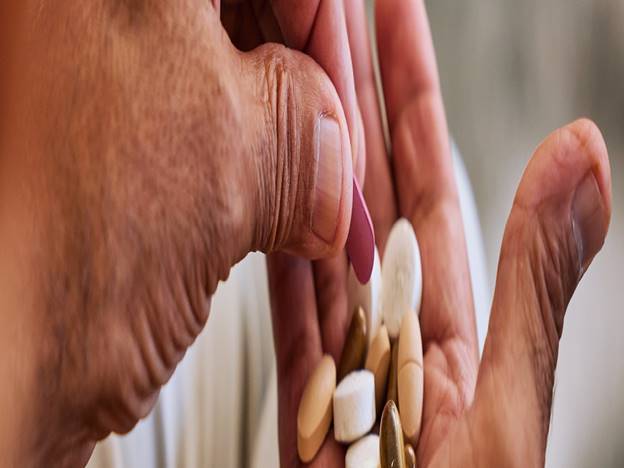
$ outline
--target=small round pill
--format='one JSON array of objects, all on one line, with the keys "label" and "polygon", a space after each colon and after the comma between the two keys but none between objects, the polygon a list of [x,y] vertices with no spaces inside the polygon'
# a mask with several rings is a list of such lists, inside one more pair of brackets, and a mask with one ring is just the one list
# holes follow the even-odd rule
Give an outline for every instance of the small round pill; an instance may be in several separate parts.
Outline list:
[{"label": "small round pill", "polygon": [[379,436],[372,434],[364,437],[351,445],[346,452],[345,461],[345,468],[379,468]]}]

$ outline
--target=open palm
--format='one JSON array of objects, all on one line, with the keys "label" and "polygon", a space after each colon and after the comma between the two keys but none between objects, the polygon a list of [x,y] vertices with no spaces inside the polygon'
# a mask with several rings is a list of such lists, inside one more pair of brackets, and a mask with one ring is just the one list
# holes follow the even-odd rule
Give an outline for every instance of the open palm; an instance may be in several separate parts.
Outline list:
[{"label": "open palm", "polygon": [[[344,6],[357,100],[355,113],[346,111],[350,125],[361,115],[366,141],[366,180],[364,191],[374,223],[378,248],[381,253],[391,226],[399,215],[410,220],[418,237],[422,256],[423,294],[420,318],[423,342],[425,382],[422,428],[417,450],[418,466],[536,466],[543,465],[555,366],[565,310],[579,280],[604,241],[610,217],[610,176],[607,152],[599,130],[588,120],[580,120],[552,134],[536,151],[520,183],[504,236],[489,331],[481,364],[479,360],[472,294],[463,228],[450,154],[449,140],[432,43],[423,1],[377,0],[376,5],[377,41],[392,155],[386,154],[362,1],[347,1]],[[280,455],[282,466],[297,466],[296,437],[297,406],[307,378],[325,352],[339,360],[350,317],[346,299],[347,256],[311,262],[284,254],[272,254],[268,260],[278,377]],[[237,32],[250,48],[275,30],[265,18],[266,2],[238,2],[238,8],[256,12],[247,19],[258,28],[244,27]],[[345,449],[329,436],[310,466],[343,466]],[[336,71],[325,61],[337,44],[323,48],[320,39],[303,42],[336,82]],[[340,2],[308,2],[318,11],[339,10],[336,21],[342,20]],[[350,102],[349,93],[337,86],[343,102]]]}]

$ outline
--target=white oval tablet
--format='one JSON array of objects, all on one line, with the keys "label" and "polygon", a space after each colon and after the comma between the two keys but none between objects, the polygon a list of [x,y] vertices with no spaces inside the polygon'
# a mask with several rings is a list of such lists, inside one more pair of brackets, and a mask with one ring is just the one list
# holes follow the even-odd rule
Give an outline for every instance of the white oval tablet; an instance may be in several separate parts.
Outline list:
[{"label": "white oval tablet", "polygon": [[364,437],[350,446],[346,452],[345,463],[345,468],[378,468],[380,463],[379,458],[379,436],[372,434]]},{"label": "white oval tablet", "polygon": [[396,338],[399,333],[402,318],[406,311],[412,310],[419,314],[422,294],[422,282],[421,259],[419,248],[415,233],[410,222],[403,217],[394,223],[386,244],[381,271],[382,277],[381,308],[385,325],[391,338]]},{"label": "white oval tablet", "polygon": [[375,421],[375,403],[374,374],[368,370],[352,371],[340,382],[335,391],[333,401],[334,425],[334,437],[338,442],[351,443],[369,432]]},{"label": "white oval tablet", "polygon": [[349,313],[358,307],[362,307],[365,311],[367,322],[367,332],[368,344],[370,344],[381,324],[382,319],[380,307],[380,300],[382,280],[381,275],[381,268],[379,254],[375,246],[373,267],[370,280],[365,284],[361,284],[358,279],[352,266],[349,267],[348,288],[348,307]]}]

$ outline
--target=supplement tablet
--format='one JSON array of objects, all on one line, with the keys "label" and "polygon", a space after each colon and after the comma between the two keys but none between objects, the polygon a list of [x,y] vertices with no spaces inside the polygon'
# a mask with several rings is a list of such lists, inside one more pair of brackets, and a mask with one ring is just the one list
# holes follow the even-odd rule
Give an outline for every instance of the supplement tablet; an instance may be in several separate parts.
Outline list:
[{"label": "supplement tablet", "polygon": [[320,448],[329,429],[332,418],[332,397],[336,384],[336,369],[332,356],[324,355],[308,379],[300,401],[297,418],[297,448],[300,459],[306,463],[312,460]]},{"label": "supplement tablet", "polygon": [[375,421],[375,404],[374,375],[367,370],[353,371],[345,377],[338,385],[334,393],[333,405],[334,415],[334,437],[338,442],[347,443],[353,442],[370,431]]},{"label": "supplement tablet", "polygon": [[410,309],[419,312],[422,293],[422,277],[420,252],[416,236],[410,222],[403,217],[393,225],[386,244],[382,266],[382,286],[381,305],[383,313],[383,319],[390,337],[394,339],[398,336],[403,314]]},{"label": "supplement tablet", "polygon": [[418,317],[414,311],[408,311],[404,317],[400,332],[398,348],[398,395],[401,421],[405,435],[412,444],[416,446],[420,432],[421,425],[424,385],[422,341]]},{"label": "supplement tablet", "polygon": [[345,460],[345,468],[379,468],[379,438],[377,435],[371,434],[352,444],[347,450]]},{"label": "supplement tablet", "polygon": [[382,325],[379,329],[369,348],[365,364],[365,368],[373,373],[375,377],[375,389],[376,411],[381,412],[383,400],[386,390],[386,383],[388,379],[388,374],[391,358],[391,346],[385,325]]}]

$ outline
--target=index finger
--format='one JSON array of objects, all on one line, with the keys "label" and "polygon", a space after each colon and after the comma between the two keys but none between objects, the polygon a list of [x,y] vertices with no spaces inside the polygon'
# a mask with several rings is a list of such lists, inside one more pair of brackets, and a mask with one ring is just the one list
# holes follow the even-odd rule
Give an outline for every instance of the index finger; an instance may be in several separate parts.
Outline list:
[{"label": "index finger", "polygon": [[420,244],[423,266],[423,295],[421,324],[424,340],[433,339],[439,341],[460,336],[473,350],[476,361],[476,331],[465,242],[461,215],[451,159],[449,138],[439,84],[434,52],[424,1],[378,0],[376,4],[377,37],[384,93],[392,145],[392,157],[400,214],[412,222]]},{"label": "index finger", "polygon": [[392,145],[392,159],[400,214],[411,221],[420,245],[423,277],[423,290],[420,317],[424,351],[424,395],[422,429],[418,451],[419,460],[426,464],[456,418],[460,416],[473,399],[477,371],[478,355],[475,317],[463,224],[452,164],[449,138],[424,0],[376,0],[377,34],[381,71]]}]

